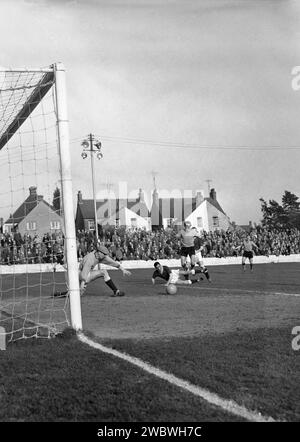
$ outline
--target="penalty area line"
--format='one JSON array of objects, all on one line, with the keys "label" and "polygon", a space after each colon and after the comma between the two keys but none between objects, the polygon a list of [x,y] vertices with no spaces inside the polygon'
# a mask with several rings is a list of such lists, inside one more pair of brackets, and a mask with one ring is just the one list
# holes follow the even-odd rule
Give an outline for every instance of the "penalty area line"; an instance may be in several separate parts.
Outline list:
[{"label": "penalty area line", "polygon": [[258,290],[238,289],[232,288],[210,287],[201,287],[197,286],[198,287],[192,286],[188,288],[190,289],[214,291],[220,291],[244,293],[245,293],[261,295],[269,296],[267,295],[280,296],[287,296],[300,297],[300,294],[298,293],[275,292],[273,292]]},{"label": "penalty area line", "polygon": [[88,338],[83,333],[79,332],[77,335],[79,340],[93,348],[114,356],[127,362],[132,364],[153,375],[168,382],[173,385],[193,394],[194,395],[204,400],[210,404],[219,407],[224,411],[243,418],[249,421],[256,422],[276,422],[272,417],[264,416],[261,413],[249,410],[245,407],[238,404],[232,400],[227,400],[208,390],[200,387],[155,367],[137,358],[121,352],[117,350],[107,347]]}]

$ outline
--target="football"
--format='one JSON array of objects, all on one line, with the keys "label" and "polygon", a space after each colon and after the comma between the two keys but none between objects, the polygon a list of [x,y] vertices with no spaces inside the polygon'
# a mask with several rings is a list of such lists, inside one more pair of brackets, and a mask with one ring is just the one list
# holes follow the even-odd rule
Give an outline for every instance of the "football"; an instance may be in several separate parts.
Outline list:
[{"label": "football", "polygon": [[176,294],[177,290],[177,287],[173,284],[169,284],[166,288],[166,293],[172,295]]}]

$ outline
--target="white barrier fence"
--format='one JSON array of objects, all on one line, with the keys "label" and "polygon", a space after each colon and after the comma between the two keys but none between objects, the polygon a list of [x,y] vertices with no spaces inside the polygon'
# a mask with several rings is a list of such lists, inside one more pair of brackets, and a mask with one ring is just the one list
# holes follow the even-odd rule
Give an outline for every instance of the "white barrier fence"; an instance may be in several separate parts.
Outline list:
[{"label": "white barrier fence", "polygon": [[[46,263],[48,264],[30,264],[4,265],[0,265],[0,274],[15,274],[30,273],[53,272],[53,271],[62,272],[66,271],[62,265],[55,265]],[[293,255],[282,256],[284,255],[256,256],[254,258],[254,264],[279,263],[300,262],[300,254],[291,254]],[[229,257],[225,258],[204,258],[204,262],[207,267],[218,265],[234,265],[241,264],[241,257]],[[122,261],[123,267],[127,269],[143,269],[152,268],[155,261],[151,260],[145,261],[139,260]],[[166,265],[172,268],[180,267],[180,259],[173,259],[169,260],[165,259],[160,259],[158,260],[162,265]],[[115,270],[115,268],[109,266],[103,265],[103,267],[111,270]]]}]

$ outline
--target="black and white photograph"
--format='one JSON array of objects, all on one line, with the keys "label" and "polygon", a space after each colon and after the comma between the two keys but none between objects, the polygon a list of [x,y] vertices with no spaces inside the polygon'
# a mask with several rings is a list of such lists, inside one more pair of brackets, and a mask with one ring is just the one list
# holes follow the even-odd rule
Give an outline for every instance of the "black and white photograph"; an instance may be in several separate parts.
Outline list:
[{"label": "black and white photograph", "polygon": [[300,409],[300,2],[296,0],[0,0],[0,265],[0,423],[69,423],[69,438],[81,429],[73,423],[91,423],[82,434],[87,440],[159,438],[176,437],[209,440],[212,435],[243,438],[247,434],[259,436],[257,426],[243,427],[241,423],[264,423],[264,430],[275,432],[274,424],[300,422]]}]

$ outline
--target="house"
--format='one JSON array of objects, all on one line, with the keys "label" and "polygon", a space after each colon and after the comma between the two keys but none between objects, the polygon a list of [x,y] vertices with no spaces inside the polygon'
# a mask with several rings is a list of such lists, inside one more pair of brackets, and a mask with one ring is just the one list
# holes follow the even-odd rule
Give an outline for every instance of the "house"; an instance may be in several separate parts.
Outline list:
[{"label": "house", "polygon": [[172,226],[181,226],[183,221],[187,220],[191,221],[192,225],[201,231],[227,230],[231,225],[230,219],[223,210],[218,201],[215,189],[211,189],[209,197],[204,198],[201,192],[197,192],[195,197],[185,198],[159,198],[157,190],[154,188],[153,199],[151,210],[151,220],[152,230],[155,230]]},{"label": "house", "polygon": [[[147,230],[151,230],[151,219],[149,211],[144,199],[144,194],[141,188],[139,191],[138,197],[134,199],[126,199],[112,198],[100,199],[96,201],[96,212],[98,225],[102,226],[109,225],[118,227],[123,226],[130,228],[143,228]],[[81,191],[78,191],[77,198],[77,206],[75,222],[76,230],[94,231],[95,227],[94,200],[90,199],[83,199]]]},{"label": "house", "polygon": [[32,236],[37,234],[37,235],[42,236],[46,233],[55,233],[64,232],[64,224],[63,219],[53,207],[44,200],[43,196],[37,194],[37,187],[31,186],[29,189],[29,195],[25,200],[3,225],[3,232],[11,233],[17,227],[21,235],[28,234]]}]

